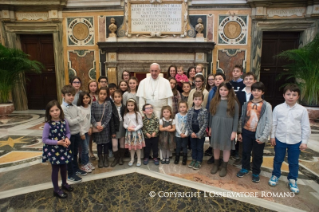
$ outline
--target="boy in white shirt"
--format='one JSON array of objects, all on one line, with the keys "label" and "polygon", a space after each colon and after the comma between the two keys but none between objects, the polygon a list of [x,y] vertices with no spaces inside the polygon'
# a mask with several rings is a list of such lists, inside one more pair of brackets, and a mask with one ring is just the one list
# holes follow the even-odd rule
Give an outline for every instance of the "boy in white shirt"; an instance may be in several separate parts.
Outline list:
[{"label": "boy in white shirt", "polygon": [[298,177],[298,172],[299,166],[298,162],[301,149],[304,150],[307,148],[307,143],[311,133],[308,112],[304,107],[297,103],[300,96],[300,90],[298,86],[294,84],[290,84],[285,87],[283,96],[285,100],[285,102],[275,107],[273,113],[273,127],[271,137],[271,145],[274,146],[275,154],[272,176],[269,181],[269,186],[276,186],[281,173],[281,167],[287,151],[288,155],[289,172],[288,177],[288,186],[292,192],[299,193],[299,189],[296,182]]}]

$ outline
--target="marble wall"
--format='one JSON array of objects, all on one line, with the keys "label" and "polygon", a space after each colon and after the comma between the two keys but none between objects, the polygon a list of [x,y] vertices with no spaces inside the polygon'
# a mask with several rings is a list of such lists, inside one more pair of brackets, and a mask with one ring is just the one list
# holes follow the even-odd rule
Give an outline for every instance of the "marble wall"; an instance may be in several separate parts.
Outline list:
[{"label": "marble wall", "polygon": [[[284,22],[292,22],[289,19],[299,18],[299,22],[306,16],[306,12],[302,10],[294,10],[296,14],[288,14],[284,11],[273,9],[259,11],[255,8],[242,8],[204,9],[198,7],[188,10],[190,27],[196,27],[198,17],[202,18],[204,26],[204,42],[214,42],[217,44],[211,54],[204,54],[207,55],[204,62],[207,64],[207,69],[208,73],[215,73],[218,71],[224,71],[228,76],[232,69],[232,65],[226,64],[230,62],[243,65],[245,71],[253,71],[258,77],[260,67],[262,32],[265,28],[259,24],[268,22],[258,19],[258,15],[262,14],[264,18],[273,20],[267,25],[272,26],[279,21]],[[125,14],[124,10],[110,10],[106,12],[97,11],[81,12],[63,12],[65,34],[64,37],[64,46],[65,56],[67,56],[69,50],[88,49],[80,47],[89,45],[91,50],[95,52],[91,62],[96,60],[96,77],[108,73],[105,63],[111,62],[107,58],[107,53],[101,52],[96,44],[98,42],[117,42],[118,40],[114,40],[108,38],[110,32],[109,27],[111,18],[115,18],[115,23],[117,27],[117,39],[122,39],[125,37],[126,41],[142,42],[146,41],[155,42],[167,41],[178,42],[188,42],[174,38],[156,38],[126,37],[120,33],[121,26],[124,24]],[[71,44],[69,40],[74,30],[71,22],[75,20],[83,21],[85,19],[90,20],[92,25],[89,31],[93,35],[91,43],[86,43],[80,42],[77,44]],[[299,23],[305,25],[301,31],[306,31],[302,35],[301,43],[308,43],[318,31],[318,25]],[[138,69],[135,64],[132,66],[123,63],[119,68],[124,69]],[[283,24],[279,24],[275,30],[282,30]],[[113,74],[115,68],[113,63],[110,67]],[[186,62],[190,64],[197,62],[194,60],[190,60]],[[65,68],[68,70],[68,61],[65,61]],[[120,75],[122,70],[118,69],[116,75]],[[291,27],[284,27],[284,30],[291,30]],[[134,58],[135,61],[144,60],[140,58]],[[236,51],[236,54],[230,54],[232,50]],[[144,70],[144,65],[139,68]],[[157,60],[156,56],[153,60]],[[67,76],[69,71],[66,71]]]},{"label": "marble wall", "polygon": [[81,78],[83,87],[82,88],[83,90],[87,90],[86,84],[87,85],[89,80],[94,79],[96,79],[96,63],[94,54],[94,50],[74,50],[72,51],[68,51],[68,66],[69,78],[71,78],[75,76],[79,76]]},{"label": "marble wall", "polygon": [[244,69],[244,73],[246,70],[246,50],[234,49],[225,49],[221,50],[218,50],[218,59],[216,63],[216,68],[218,73],[219,72],[225,73],[226,77],[226,80],[231,80],[232,78],[232,71],[235,65],[242,65]]}]

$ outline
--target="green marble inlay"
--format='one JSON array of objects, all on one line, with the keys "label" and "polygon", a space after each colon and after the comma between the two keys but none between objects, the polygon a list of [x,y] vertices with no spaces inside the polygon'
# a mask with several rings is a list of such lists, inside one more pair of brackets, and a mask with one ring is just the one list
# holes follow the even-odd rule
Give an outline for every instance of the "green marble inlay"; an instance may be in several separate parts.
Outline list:
[{"label": "green marble inlay", "polygon": [[67,18],[67,25],[68,27],[70,23],[75,19],[77,18]]},{"label": "green marble inlay", "polygon": [[84,45],[94,45],[94,38],[93,40],[94,37],[92,35],[92,39],[87,43]]},{"label": "green marble inlay", "polygon": [[219,17],[219,26],[220,24],[223,20],[224,19],[230,16],[226,16],[222,15],[220,16]]},{"label": "green marble inlay", "polygon": [[69,78],[70,80],[72,77],[76,76],[76,74],[74,70],[70,69],[68,70]]},{"label": "green marble inlay", "polygon": [[68,36],[68,41],[69,45],[77,45],[71,40]]},{"label": "green marble inlay", "polygon": [[244,21],[247,26],[247,16],[237,16],[239,17]]},{"label": "green marble inlay", "polygon": [[228,54],[228,56],[235,56],[237,53],[238,49],[226,49],[226,50]]},{"label": "green marble inlay", "polygon": [[[75,189],[73,193],[68,193],[68,199],[62,200],[53,197],[53,189],[49,189],[30,193],[0,200],[0,207],[2,207],[2,211],[93,211],[270,211],[270,210],[254,205],[223,197],[208,197],[204,197],[204,192],[194,189],[165,181],[136,173],[130,174],[92,181],[73,185]],[[167,195],[160,192],[184,192],[185,196],[189,191],[189,197],[174,197],[174,195],[170,197],[158,197],[160,196]],[[201,197],[193,197],[198,193]],[[150,197],[150,194],[154,194],[154,197]]]},{"label": "green marble inlay", "polygon": [[243,39],[238,43],[240,44],[246,44],[246,34]]},{"label": "green marble inlay", "polygon": [[93,65],[93,70],[92,68],[89,72],[89,77],[92,79],[96,79],[96,62],[94,62]]},{"label": "green marble inlay", "polygon": [[86,54],[87,52],[88,54],[88,50],[74,50],[74,52],[76,52],[78,56],[85,56]]},{"label": "green marble inlay", "polygon": [[85,19],[87,19],[93,26],[93,17],[85,17]]},{"label": "green marble inlay", "polygon": [[218,43],[221,44],[227,44],[220,36],[219,34],[218,37],[219,35],[218,39]]}]

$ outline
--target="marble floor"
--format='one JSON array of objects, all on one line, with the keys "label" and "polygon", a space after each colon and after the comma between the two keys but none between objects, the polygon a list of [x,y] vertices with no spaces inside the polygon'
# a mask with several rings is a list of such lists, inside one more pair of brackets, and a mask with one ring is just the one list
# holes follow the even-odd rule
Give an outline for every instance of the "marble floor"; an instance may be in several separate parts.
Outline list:
[{"label": "marble floor", "polygon": [[[275,196],[279,194],[290,195],[286,178],[289,168],[285,161],[282,168],[282,175],[277,186],[273,187],[268,186],[268,180],[271,175],[274,150],[270,145],[265,146],[260,184],[252,183],[251,178],[251,173],[240,179],[235,176],[240,168],[240,161],[232,158],[229,163],[227,177],[221,178],[218,174],[214,175],[210,174],[211,165],[207,164],[209,157],[205,156],[201,169],[194,170],[180,164],[174,165],[172,159],[170,164],[156,166],[151,159],[148,165],[130,167],[126,164],[119,166],[97,169],[83,178],[83,182],[75,185],[75,192],[69,195],[68,201],[52,198],[51,167],[49,163],[41,163],[42,147],[41,139],[44,117],[44,111],[23,111],[14,113],[8,117],[0,119],[0,211],[90,211],[94,210],[103,211],[232,211],[318,211],[319,205],[319,127],[315,123],[312,127],[312,133],[307,150],[301,153],[298,184],[300,189],[300,194],[287,197]],[[178,195],[178,192],[185,194],[185,197],[162,197],[168,194]],[[196,192],[201,192],[199,197],[187,197],[187,195],[195,195]],[[93,164],[97,166],[97,160],[91,160]],[[254,191],[254,195],[242,196]],[[192,157],[188,157],[188,164]],[[151,197],[151,190],[155,196]],[[207,141],[204,147],[208,147]]]}]

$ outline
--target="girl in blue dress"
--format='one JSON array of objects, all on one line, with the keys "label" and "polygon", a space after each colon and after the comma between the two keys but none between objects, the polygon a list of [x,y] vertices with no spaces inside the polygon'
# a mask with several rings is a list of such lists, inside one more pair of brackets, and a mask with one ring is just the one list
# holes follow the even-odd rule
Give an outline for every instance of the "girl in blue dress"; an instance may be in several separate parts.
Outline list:
[{"label": "girl in blue dress", "polygon": [[44,162],[49,161],[52,166],[52,176],[51,176],[54,189],[54,196],[61,198],[66,198],[67,194],[60,189],[58,185],[58,176],[59,170],[61,171],[62,185],[62,189],[70,192],[74,189],[69,185],[67,183],[67,165],[72,159],[72,152],[67,148],[70,144],[70,133],[69,126],[67,122],[64,118],[64,114],[60,105],[56,100],[53,100],[48,103],[46,107],[45,118],[45,123],[43,131],[42,140],[44,144],[43,149],[43,154],[42,161]]}]

